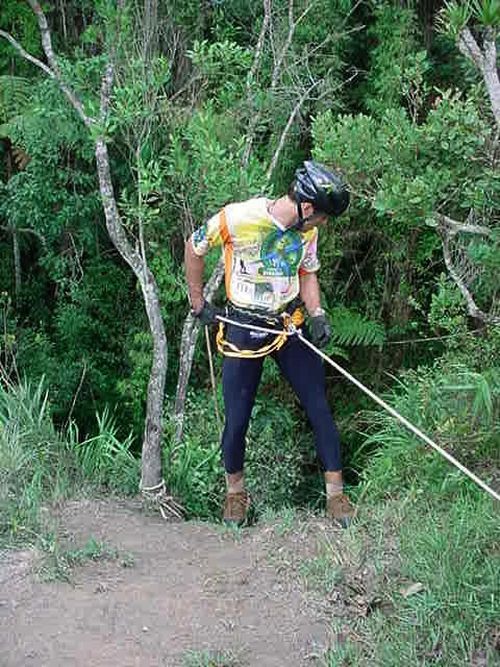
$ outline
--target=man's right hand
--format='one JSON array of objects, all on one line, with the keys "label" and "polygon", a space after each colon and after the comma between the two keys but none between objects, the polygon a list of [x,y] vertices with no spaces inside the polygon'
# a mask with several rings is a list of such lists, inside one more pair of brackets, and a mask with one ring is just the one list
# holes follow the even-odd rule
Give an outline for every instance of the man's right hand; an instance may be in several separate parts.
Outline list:
[{"label": "man's right hand", "polygon": [[194,315],[199,319],[201,324],[207,326],[211,326],[217,324],[219,320],[217,319],[219,315],[224,315],[224,311],[220,308],[216,307],[205,300],[202,305],[198,310],[193,310]]}]

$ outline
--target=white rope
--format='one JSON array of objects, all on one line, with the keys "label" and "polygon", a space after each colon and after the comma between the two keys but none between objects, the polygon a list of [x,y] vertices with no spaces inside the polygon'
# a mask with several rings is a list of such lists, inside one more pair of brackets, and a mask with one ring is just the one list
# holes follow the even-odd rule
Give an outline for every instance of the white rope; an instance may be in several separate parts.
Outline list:
[{"label": "white rope", "polygon": [[271,334],[278,335],[282,335],[284,334],[288,336],[296,335],[297,331],[296,329],[288,331],[286,330],[277,330],[248,324],[244,324],[223,316],[217,316],[217,319],[223,322],[254,331],[258,331],[265,332]]},{"label": "white rope", "polygon": [[[291,325],[289,329],[286,333],[290,336],[297,335],[300,340],[365,393],[411,431],[445,458],[495,499],[500,502],[500,495],[465,466],[456,459],[410,422],[342,367],[320,350],[304,337],[301,330]],[[233,320],[219,316],[218,319],[234,325],[258,331],[264,331],[270,333],[279,334],[284,332],[269,329],[253,325],[247,325],[241,324]]]}]

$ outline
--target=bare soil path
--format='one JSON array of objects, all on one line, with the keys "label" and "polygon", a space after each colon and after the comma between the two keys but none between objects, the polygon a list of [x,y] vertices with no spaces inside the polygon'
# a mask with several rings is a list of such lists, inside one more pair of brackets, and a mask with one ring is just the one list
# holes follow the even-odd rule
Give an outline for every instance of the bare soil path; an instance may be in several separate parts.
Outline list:
[{"label": "bare soil path", "polygon": [[[66,504],[58,516],[62,542],[67,550],[81,549],[92,539],[104,543],[115,557],[88,559],[72,568],[70,581],[43,581],[32,568],[37,556],[30,552],[5,552],[0,560],[0,666],[5,667],[142,667],[198,665],[244,665],[264,667],[319,665],[328,644],[332,617],[344,613],[346,602],[334,594],[326,595],[310,585],[304,574],[326,540],[342,559],[343,533],[316,517],[295,521],[292,526],[277,522],[262,523],[235,533],[214,525],[194,522],[166,523],[157,516],[144,514],[136,501],[82,500]],[[214,657],[219,650],[226,658],[207,660],[208,651]]]}]

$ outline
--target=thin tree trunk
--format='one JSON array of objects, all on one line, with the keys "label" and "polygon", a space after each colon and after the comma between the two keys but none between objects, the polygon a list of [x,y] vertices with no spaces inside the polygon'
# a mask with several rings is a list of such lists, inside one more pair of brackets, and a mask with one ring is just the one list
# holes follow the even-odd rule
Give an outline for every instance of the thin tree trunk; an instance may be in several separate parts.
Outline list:
[{"label": "thin tree trunk", "polygon": [[157,50],[158,32],[157,28],[158,24],[158,0],[144,0],[144,5],[143,28],[144,32],[143,45],[143,54],[145,70],[148,71],[151,60]]},{"label": "thin tree trunk", "polygon": [[146,417],[142,449],[142,463],[141,488],[146,489],[154,487],[161,483],[162,479],[161,446],[162,442],[162,422],[165,381],[168,361],[167,350],[167,340],[161,312],[160,303],[157,285],[152,273],[146,266],[140,282],[153,340],[153,356],[147,393]]},{"label": "thin tree trunk", "polygon": [[161,465],[161,448],[163,401],[167,363],[167,340],[161,313],[157,286],[153,275],[139,253],[130,246],[121,222],[115,200],[111,178],[107,146],[103,138],[99,137],[96,142],[96,158],[100,189],[108,233],[113,243],[121,255],[130,266],[140,283],[153,340],[153,357],[147,395],[146,421],[142,449],[142,464],[141,487],[145,489],[155,487],[162,482]]},{"label": "thin tree trunk", "polygon": [[[179,441],[182,437],[185,409],[185,404],[188,384],[191,371],[199,328],[199,323],[190,312],[184,323],[181,341],[181,347],[178,380],[174,410],[174,418],[176,425],[176,440]],[[210,302],[221,283],[224,273],[224,265],[222,259],[217,265],[212,274],[204,289],[204,296],[206,300]]]},{"label": "thin tree trunk", "polygon": [[15,279],[15,295],[16,305],[18,305],[21,286],[21,265],[19,243],[19,238],[17,230],[14,225],[11,229],[13,246],[14,271]]},{"label": "thin tree trunk", "polygon": [[458,47],[462,54],[471,60],[480,72],[483,78],[490,100],[492,110],[497,126],[500,130],[500,83],[497,66],[497,60],[496,37],[495,33],[491,28],[486,29],[484,33],[483,48],[481,49],[469,28],[463,28],[458,37]]}]

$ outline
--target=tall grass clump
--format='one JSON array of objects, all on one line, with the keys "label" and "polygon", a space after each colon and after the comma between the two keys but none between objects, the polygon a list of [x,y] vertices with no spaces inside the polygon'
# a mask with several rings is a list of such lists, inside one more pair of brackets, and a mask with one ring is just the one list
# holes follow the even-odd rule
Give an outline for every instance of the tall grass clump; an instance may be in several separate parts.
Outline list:
[{"label": "tall grass clump", "polygon": [[[470,369],[463,363],[440,363],[432,368],[422,368],[408,372],[387,400],[404,416],[428,435],[438,444],[469,467],[487,468],[484,474],[494,473],[500,461],[500,369],[490,368],[479,371]],[[372,497],[412,490],[423,492],[453,494],[460,487],[470,484],[467,478],[437,453],[410,432],[385,411],[369,412],[370,431],[362,446],[373,454],[362,476],[370,483]]]},{"label": "tall grass clump", "polygon": [[138,489],[140,464],[131,452],[131,436],[123,441],[118,438],[116,425],[106,409],[97,418],[98,434],[84,439],[79,438],[77,426],[72,422],[65,431],[56,429],[51,416],[48,391],[44,388],[43,381],[34,386],[27,380],[22,380],[18,383],[0,384],[0,542],[6,545],[16,545],[34,542],[44,530],[41,507],[86,489],[98,487],[122,493],[133,493]]},{"label": "tall grass clump", "polygon": [[124,440],[118,437],[118,428],[115,419],[106,407],[102,414],[96,413],[98,431],[96,435],[80,441],[76,424],[72,423],[68,429],[68,436],[70,447],[75,453],[79,467],[80,473],[88,483],[98,487],[103,487],[112,491],[130,494],[137,492],[140,478],[140,461],[132,454],[133,435],[129,434]]},{"label": "tall grass clump", "polygon": [[48,395],[41,382],[35,386],[25,380],[7,387],[0,384],[0,540],[5,541],[22,542],[31,540],[39,528],[41,502],[47,500],[53,500],[66,495],[76,471],[76,461],[63,438],[56,431],[49,412]]}]

